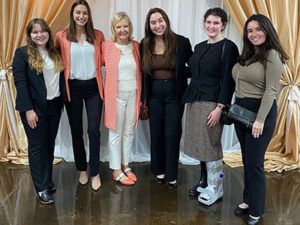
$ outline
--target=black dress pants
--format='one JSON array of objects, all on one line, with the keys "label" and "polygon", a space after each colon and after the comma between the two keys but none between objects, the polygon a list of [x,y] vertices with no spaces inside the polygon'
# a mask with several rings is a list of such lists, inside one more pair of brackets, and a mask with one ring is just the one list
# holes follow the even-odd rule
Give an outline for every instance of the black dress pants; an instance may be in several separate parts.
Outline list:
[{"label": "black dress pants", "polygon": [[80,171],[86,171],[87,169],[86,151],[85,150],[83,138],[83,121],[82,117],[83,109],[83,102],[85,103],[86,113],[87,115],[88,133],[90,156],[89,155],[90,171],[90,175],[95,176],[99,174],[100,148],[100,125],[102,110],[102,100],[99,93],[96,78],[88,80],[69,80],[70,93],[71,101],[66,103],[66,107],[70,125],[72,137],[73,150],[76,168]]},{"label": "black dress pants", "polygon": [[[276,125],[277,107],[275,99],[274,102],[265,120],[264,124],[263,133],[258,138],[254,138],[250,132],[248,132],[240,126],[236,125],[235,126],[236,133],[241,146],[242,154],[242,159],[244,166],[244,183],[243,202],[249,205],[249,211],[250,215],[255,216],[260,216],[264,214],[265,210],[265,199],[266,185],[264,167],[264,158],[266,150],[271,140]],[[259,107],[262,99],[246,98],[237,98],[236,102],[240,105],[254,112],[258,112]]]},{"label": "black dress pants", "polygon": [[58,130],[61,113],[61,101],[60,97],[47,101],[47,115],[40,116],[38,115],[37,127],[33,129],[29,127],[27,120],[25,111],[20,113],[21,118],[28,141],[28,151],[29,163],[31,174],[36,191],[36,192],[40,192],[45,190],[49,187],[53,185],[52,178],[52,172],[54,155],[55,141]]},{"label": "black dress pants", "polygon": [[172,181],[177,179],[180,142],[182,131],[182,118],[184,107],[176,97],[176,88],[174,79],[165,80],[151,79],[149,94],[149,117],[151,141],[151,169],[155,175],[164,174],[167,182]]}]

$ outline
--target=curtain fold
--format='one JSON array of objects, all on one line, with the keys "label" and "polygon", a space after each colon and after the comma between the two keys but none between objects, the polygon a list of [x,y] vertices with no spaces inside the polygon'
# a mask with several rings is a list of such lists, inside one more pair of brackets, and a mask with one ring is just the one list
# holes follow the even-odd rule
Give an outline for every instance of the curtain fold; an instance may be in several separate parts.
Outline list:
[{"label": "curtain fold", "polygon": [[9,0],[11,1],[1,0],[0,3],[1,8],[0,11],[0,50],[1,48],[0,57],[0,162],[11,161],[15,163],[28,164],[27,153],[27,140],[18,112],[14,110],[16,93],[11,67],[13,57],[15,49],[25,43],[26,33],[25,29],[28,23],[32,18],[39,17],[44,19],[50,26],[54,34],[59,30],[64,28],[67,24],[69,20],[69,14],[60,12],[68,12],[73,1],[71,0],[43,0],[42,5],[40,0]]},{"label": "curtain fold", "polygon": [[[271,141],[266,153],[265,160],[265,170],[270,171],[276,171],[280,172],[284,170],[290,170],[300,167],[300,159],[299,155],[300,147],[300,90],[299,92],[300,80],[299,68],[300,62],[300,37],[299,30],[300,26],[299,19],[300,5],[298,0],[281,1],[273,0],[254,0],[250,1],[238,0],[223,0],[236,25],[238,31],[242,34],[244,23],[248,17],[255,13],[263,14],[270,18],[278,34],[283,46],[290,58],[285,66],[280,82],[283,86],[281,91],[277,100],[278,105],[277,124]],[[240,153],[225,154],[224,160],[227,164],[233,166],[238,166],[242,165]]]}]

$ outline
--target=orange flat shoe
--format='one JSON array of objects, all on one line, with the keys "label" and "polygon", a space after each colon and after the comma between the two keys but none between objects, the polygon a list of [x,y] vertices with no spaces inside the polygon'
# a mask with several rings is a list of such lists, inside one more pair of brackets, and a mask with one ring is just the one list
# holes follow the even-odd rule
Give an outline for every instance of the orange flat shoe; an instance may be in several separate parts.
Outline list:
[{"label": "orange flat shoe", "polygon": [[[118,182],[122,184],[123,185],[131,185],[135,184],[135,182],[129,178],[122,172],[119,174],[118,174],[115,172],[113,172],[113,179]],[[121,179],[124,175],[126,178],[127,179],[122,179],[121,181]]]},{"label": "orange flat shoe", "polygon": [[[135,182],[137,182],[137,179],[135,175],[132,171],[131,168],[127,167],[124,171],[124,172],[128,178],[129,178]],[[130,171],[131,171],[131,173],[127,173]]]}]

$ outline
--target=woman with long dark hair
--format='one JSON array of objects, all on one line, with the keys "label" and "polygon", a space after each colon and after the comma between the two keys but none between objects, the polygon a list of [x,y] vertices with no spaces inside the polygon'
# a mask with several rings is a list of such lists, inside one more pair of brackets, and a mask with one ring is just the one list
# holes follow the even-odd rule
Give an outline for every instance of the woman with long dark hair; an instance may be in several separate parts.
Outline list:
[{"label": "woman with long dark hair", "polygon": [[236,99],[236,103],[256,113],[258,113],[251,132],[248,132],[243,126],[235,125],[237,136],[241,146],[242,154],[242,159],[244,166],[244,184],[243,201],[235,210],[235,214],[239,215],[244,214],[249,214],[247,221],[248,224],[258,224],[260,217],[265,213],[265,189],[264,156],[273,134],[276,124],[277,107],[276,102],[276,96],[279,86],[279,80],[282,74],[283,64],[288,58],[280,42],[275,29],[270,21],[266,16],[259,14],[253,14],[245,23],[243,34],[243,50],[238,62],[233,68],[232,73],[236,83],[236,89],[235,93]]},{"label": "woman with long dark hair", "polygon": [[73,3],[70,12],[70,24],[65,30],[61,31],[56,34],[56,46],[60,49],[65,66],[65,72],[64,72],[66,84],[67,98],[66,107],[71,129],[74,157],[77,170],[80,171],[79,183],[85,186],[88,182],[87,162],[85,149],[83,139],[83,123],[82,119],[83,103],[84,101],[87,115],[89,146],[90,154],[89,158],[90,168],[90,175],[92,178],[92,188],[95,192],[100,188],[101,184],[99,173],[100,149],[100,130],[99,132],[102,110],[103,88],[101,68],[101,43],[105,40],[102,32],[94,29],[92,19],[90,7],[85,0],[78,0]]},{"label": "woman with long dark hair", "polygon": [[20,113],[21,118],[28,141],[28,151],[29,163],[31,174],[35,188],[41,203],[48,204],[55,202],[51,193],[57,189],[52,180],[52,167],[54,156],[55,139],[57,134],[64,98],[64,88],[63,71],[64,65],[58,50],[54,46],[54,41],[49,27],[43,19],[35,18],[30,21],[26,29],[26,46],[21,47],[16,50],[13,61],[13,72],[14,80],[17,92],[16,103],[16,108]]},{"label": "woman with long dark hair", "polygon": [[160,184],[166,181],[169,188],[173,189],[177,187],[178,164],[179,154],[179,147],[182,130],[181,122],[184,108],[184,106],[181,102],[182,95],[187,85],[187,76],[189,72],[185,65],[188,61],[192,53],[191,47],[189,39],[176,34],[172,31],[169,19],[166,13],[161,8],[153,8],[148,11],[145,23],[145,36],[141,42],[141,54],[144,85],[145,91],[141,91],[147,95],[142,97],[146,99],[149,109],[150,132],[151,138],[151,168],[155,176],[156,182]]},{"label": "woman with long dark hair", "polygon": [[193,196],[198,196],[198,201],[207,205],[211,205],[223,196],[223,183],[221,178],[223,171],[223,157],[221,139],[223,129],[223,125],[219,123],[222,109],[225,105],[230,104],[234,90],[234,80],[232,79],[231,70],[239,54],[237,46],[231,41],[223,37],[222,31],[226,28],[228,20],[226,12],[220,8],[213,8],[207,10],[204,16],[204,30],[208,37],[208,39],[196,45],[194,52],[189,62],[189,67],[192,73],[192,79],[183,97],[183,102],[187,103],[185,135],[184,144],[184,152],[188,155],[199,160],[201,164],[201,175],[198,183],[190,189],[189,194]]}]

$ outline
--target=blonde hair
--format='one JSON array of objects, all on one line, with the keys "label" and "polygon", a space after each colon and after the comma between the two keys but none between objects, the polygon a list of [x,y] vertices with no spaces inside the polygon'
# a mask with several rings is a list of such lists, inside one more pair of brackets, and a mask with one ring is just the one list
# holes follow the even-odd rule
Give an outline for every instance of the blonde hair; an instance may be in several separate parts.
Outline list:
[{"label": "blonde hair", "polygon": [[126,19],[128,21],[130,30],[130,34],[128,40],[129,41],[133,40],[132,34],[133,32],[133,26],[131,21],[127,13],[122,11],[121,11],[117,13],[113,16],[111,23],[111,27],[112,37],[111,37],[114,42],[118,41],[117,40],[116,34],[114,28],[118,22],[119,23],[122,19]]},{"label": "blonde hair", "polygon": [[28,25],[26,30],[27,40],[27,50],[29,57],[29,64],[31,68],[36,70],[38,74],[42,73],[43,71],[43,67],[45,66],[45,62],[41,56],[36,45],[32,40],[30,35],[33,28],[35,24],[39,24],[41,26],[42,30],[47,32],[49,35],[49,39],[47,43],[46,44],[46,48],[50,58],[53,60],[55,71],[58,72],[62,71],[64,69],[64,65],[61,57],[59,52],[58,51],[54,46],[54,41],[52,37],[51,31],[48,25],[44,20],[39,18],[35,18],[30,21]]}]

